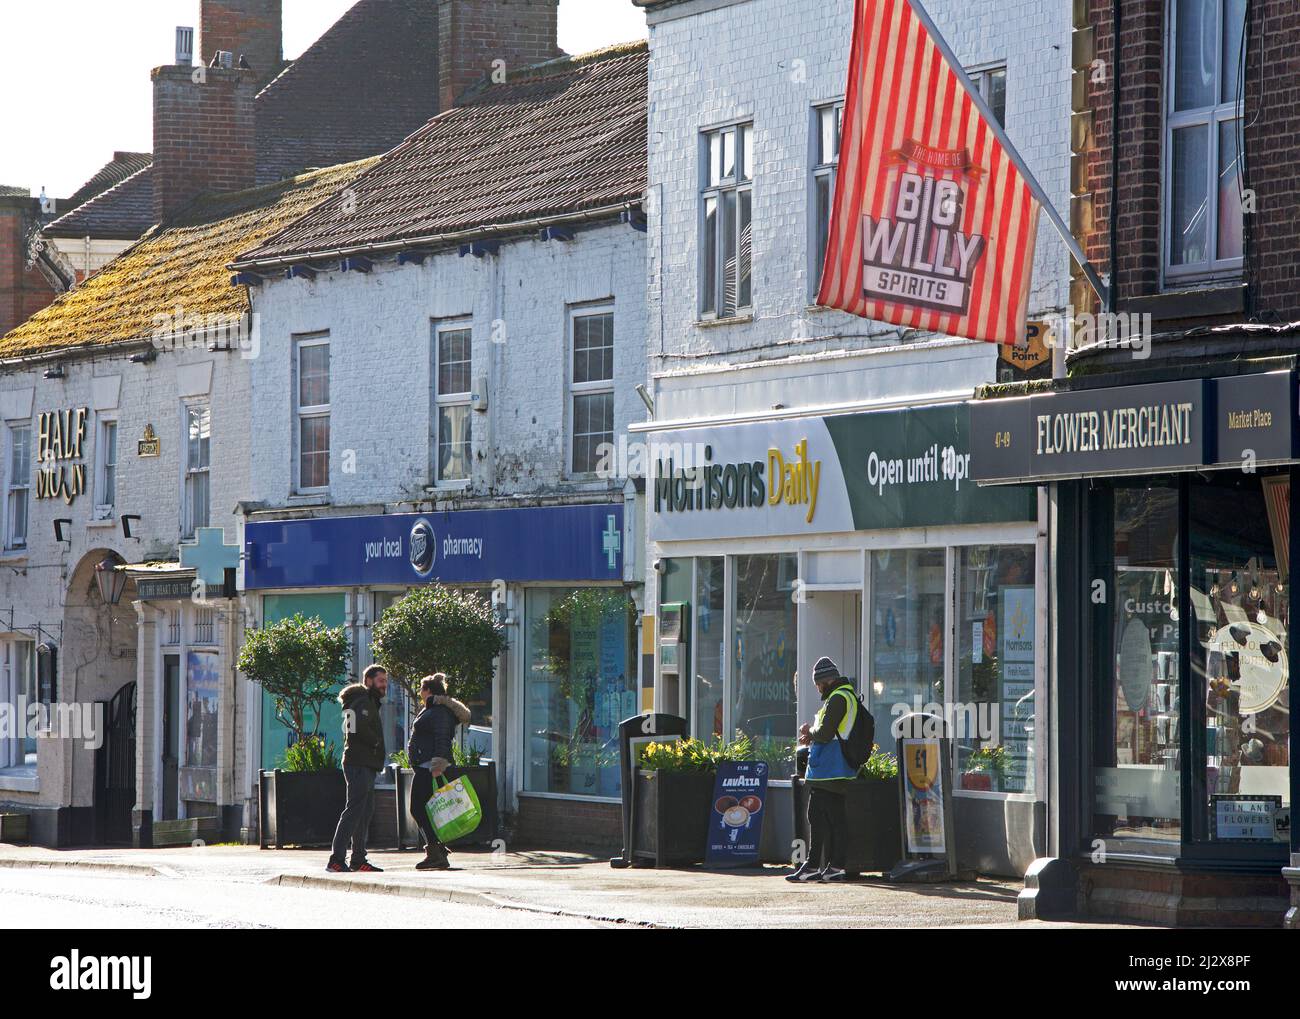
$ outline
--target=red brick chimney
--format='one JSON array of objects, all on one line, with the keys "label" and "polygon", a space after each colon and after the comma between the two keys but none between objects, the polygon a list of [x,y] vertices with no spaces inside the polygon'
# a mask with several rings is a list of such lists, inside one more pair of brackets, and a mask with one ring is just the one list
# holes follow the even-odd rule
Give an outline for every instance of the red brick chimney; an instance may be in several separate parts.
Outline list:
[{"label": "red brick chimney", "polygon": [[197,52],[200,63],[209,64],[215,53],[222,51],[231,52],[236,67],[242,55],[256,75],[256,86],[258,91],[283,69],[282,0],[201,0],[200,31]]},{"label": "red brick chimney", "polygon": [[152,181],[155,219],[161,222],[202,193],[235,191],[254,186],[256,174],[256,139],[254,115],[255,71],[234,68],[166,66],[153,69],[153,158]]},{"label": "red brick chimney", "polygon": [[439,65],[440,109],[451,109],[464,91],[501,67],[508,72],[562,55],[557,42],[557,22],[558,0],[439,0]]}]

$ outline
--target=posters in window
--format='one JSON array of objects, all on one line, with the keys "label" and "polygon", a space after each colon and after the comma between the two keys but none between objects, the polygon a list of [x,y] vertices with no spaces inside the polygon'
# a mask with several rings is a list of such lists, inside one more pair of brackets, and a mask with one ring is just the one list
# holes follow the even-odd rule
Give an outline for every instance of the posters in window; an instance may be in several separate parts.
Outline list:
[{"label": "posters in window", "polygon": [[999,588],[1001,615],[999,630],[1001,657],[1001,695],[1002,743],[1006,753],[1006,764],[1002,779],[1004,792],[1022,792],[1029,788],[1030,746],[1032,736],[1035,644],[1035,593],[1033,585],[1023,586],[1004,586]]}]

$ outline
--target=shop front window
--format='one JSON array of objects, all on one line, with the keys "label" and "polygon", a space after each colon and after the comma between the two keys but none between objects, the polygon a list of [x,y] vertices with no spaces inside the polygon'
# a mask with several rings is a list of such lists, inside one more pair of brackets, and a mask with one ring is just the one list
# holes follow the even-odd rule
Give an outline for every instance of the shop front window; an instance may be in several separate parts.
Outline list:
[{"label": "shop front window", "polygon": [[1094,608],[1094,635],[1100,682],[1094,748],[1094,829],[1098,835],[1179,841],[1182,835],[1180,798],[1179,665],[1180,609],[1178,602],[1179,489],[1175,482],[1136,485],[1118,484],[1095,493],[1092,517],[1110,554],[1095,564],[1087,595]]},{"label": "shop front window", "polygon": [[758,758],[775,762],[789,758],[796,731],[797,606],[794,597],[797,574],[797,557],[792,554],[776,555],[742,555],[734,557],[733,700],[733,729],[752,738]]},{"label": "shop front window", "polygon": [[725,634],[725,560],[721,557],[696,559],[693,638],[695,643],[694,664],[694,733],[702,739],[724,734],[724,716],[723,665]]},{"label": "shop front window", "polygon": [[976,546],[959,549],[956,689],[952,712],[960,789],[1024,794],[1034,792],[1035,670],[1036,628],[1033,546]]},{"label": "shop front window", "polygon": [[897,549],[872,553],[871,560],[872,593],[869,707],[876,720],[875,739],[883,750],[893,753],[896,749],[891,723],[900,713],[925,710],[927,706],[944,704],[945,616],[944,607],[946,554],[944,549]]},{"label": "shop front window", "polygon": [[[219,656],[213,651],[189,651],[187,655],[186,688],[185,756],[184,763],[187,768],[215,768],[217,764],[220,682]],[[194,799],[208,799],[205,795]]]},{"label": "shop front window", "polygon": [[1290,485],[1286,475],[1260,476],[1224,472],[1189,485],[1191,592],[1196,628],[1192,649],[1192,688],[1205,702],[1204,790],[1206,814],[1199,836],[1218,841],[1277,841],[1273,818],[1279,809],[1290,805],[1289,744],[1289,594],[1287,582]]},{"label": "shop front window", "polygon": [[530,589],[526,594],[525,689],[526,787],[527,791],[617,798],[621,791],[617,731],[620,721],[637,714],[634,607],[621,588],[578,588],[574,589]]}]

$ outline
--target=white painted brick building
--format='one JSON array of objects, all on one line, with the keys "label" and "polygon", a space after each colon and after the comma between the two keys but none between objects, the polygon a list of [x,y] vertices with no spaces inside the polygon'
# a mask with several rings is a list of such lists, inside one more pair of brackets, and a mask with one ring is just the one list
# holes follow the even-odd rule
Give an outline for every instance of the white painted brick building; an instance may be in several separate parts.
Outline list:
[{"label": "white painted brick building", "polygon": [[[898,328],[814,307],[813,210],[814,110],[843,99],[852,26],[853,0],[690,0],[651,6],[655,0],[636,0],[651,9],[650,160],[649,310],[651,370],[662,372],[840,350],[863,350],[899,342]],[[1069,12],[1063,5],[1035,0],[931,0],[927,8],[970,73],[1006,68],[1006,131],[1058,208],[1069,208]],[[703,323],[699,305],[701,133],[717,127],[750,122],[754,125],[753,250],[753,308],[738,321],[712,326]],[[1068,254],[1044,216],[1040,221],[1030,318],[1062,309],[1068,290]]]},{"label": "white painted brick building", "polygon": [[[694,485],[677,462],[658,461],[667,487],[647,484],[647,617],[683,611],[684,642],[658,636],[653,697],[657,710],[685,717],[692,734],[705,738],[742,731],[754,740],[776,780],[791,774],[796,728],[818,709],[811,668],[821,654],[835,658],[875,714],[878,742],[895,747],[887,723],[898,702],[972,699],[972,632],[994,651],[999,630],[976,613],[969,562],[992,563],[990,576],[1023,575],[1036,592],[1032,702],[1046,708],[1046,556],[1032,492],[1013,508],[956,489],[970,440],[963,401],[1000,374],[997,346],[918,333],[815,306],[820,263],[818,178],[832,173],[837,151],[823,158],[821,112],[845,100],[854,0],[633,0],[646,9],[650,30],[648,354],[655,418],[638,436],[704,457],[712,472]],[[990,105],[1003,108],[1007,132],[1059,210],[1069,206],[1069,6],[1047,0],[930,0],[926,7]],[[1041,817],[1048,747],[1010,726],[990,736],[1009,745],[1020,777],[986,803],[962,791],[958,801],[959,853],[973,868],[1017,875],[1045,848]],[[1061,311],[1068,295],[1068,253],[1043,216],[1039,227],[1029,319]],[[777,780],[767,815],[782,830],[764,838],[767,859],[789,858],[787,784]],[[891,494],[870,475],[879,456],[922,464],[916,484],[905,480]],[[979,745],[959,743],[953,783]],[[820,509],[806,498],[814,476],[821,480]],[[927,605],[954,605],[949,615],[927,616]],[[928,475],[926,453],[944,465]],[[662,643],[685,643],[666,657]]]},{"label": "white painted brick building", "polygon": [[[330,467],[327,493],[296,494],[293,443],[258,443],[252,448],[252,499],[269,509],[327,504],[333,508],[381,506],[391,511],[435,504],[466,505],[500,500],[567,498],[605,494],[621,498],[622,483],[573,474],[568,460],[571,441],[570,359],[566,343],[574,313],[605,309],[613,313],[614,361],[613,383],[615,436],[646,414],[633,388],[645,379],[644,234],[618,223],[582,231],[568,242],[522,239],[503,244],[497,256],[461,258],[455,248],[432,256],[422,264],[378,263],[371,273],[321,273],[313,279],[273,280],[253,292],[261,323],[262,352],[253,365],[251,411],[254,434],[283,436],[293,434],[293,340],[310,335],[328,335],[330,342]],[[438,482],[434,470],[435,331],[449,325],[471,328],[470,376],[476,386],[486,382],[487,410],[472,412],[470,481]]]},{"label": "white painted brick building", "polygon": [[[202,605],[184,597],[157,603],[136,602],[133,586],[116,606],[104,605],[95,587],[95,565],[115,555],[121,563],[175,562],[187,526],[186,467],[190,408],[210,413],[210,461],[206,513],[211,526],[223,528],[226,543],[237,545],[242,531],[236,505],[247,493],[250,437],[248,362],[237,352],[187,348],[163,349],[152,362],[136,363],[131,358],[153,350],[146,342],[71,356],[47,356],[0,367],[0,416],[3,420],[4,551],[0,553],[0,641],[4,643],[6,701],[22,690],[24,671],[42,643],[56,649],[56,692],[60,702],[83,705],[109,701],[127,682],[157,682],[166,662],[199,648],[228,663],[237,647],[243,621],[236,602],[217,597]],[[0,803],[29,814],[32,839],[49,845],[103,838],[94,814],[96,753],[81,740],[38,740],[24,748],[10,741],[0,762]],[[15,548],[14,444],[27,440],[33,482],[43,469],[36,452],[42,414],[84,410],[85,432],[80,456],[58,461],[54,469],[83,469],[86,489],[74,497],[39,497],[37,483],[27,492],[25,541]],[[228,711],[222,719],[223,804],[236,802],[232,776],[245,774],[244,729]],[[161,701],[147,696],[138,703],[137,732],[142,746],[155,747],[162,728]],[[153,753],[143,753],[138,776],[143,808],[165,816],[154,794],[159,764]],[[138,455],[139,445],[149,433],[156,437],[157,456]],[[225,672],[223,691],[236,704],[233,671]],[[44,377],[49,369],[63,372],[60,378]],[[23,750],[36,752],[34,768]],[[65,539],[56,540],[56,520]]]}]

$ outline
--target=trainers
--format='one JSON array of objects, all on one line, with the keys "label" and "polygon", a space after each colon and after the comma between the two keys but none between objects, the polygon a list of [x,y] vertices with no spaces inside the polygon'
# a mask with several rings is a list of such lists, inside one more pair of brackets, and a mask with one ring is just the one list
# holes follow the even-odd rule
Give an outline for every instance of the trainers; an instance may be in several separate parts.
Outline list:
[{"label": "trainers", "polygon": [[822,873],[821,869],[816,867],[811,861],[807,861],[802,864],[798,870],[786,876],[786,880],[792,882],[807,882],[817,880]]},{"label": "trainers", "polygon": [[363,861],[360,865],[355,865],[351,868],[353,872],[382,872],[382,869],[372,864],[367,861]]},{"label": "trainers", "polygon": [[846,872],[842,869],[834,867],[827,867],[825,871],[820,875],[820,882],[842,882],[847,880]]},{"label": "trainers", "polygon": [[335,859],[330,859],[327,864],[326,871],[333,873],[348,872],[349,868],[341,862]]},{"label": "trainers", "polygon": [[444,855],[440,857],[427,857],[416,864],[414,869],[421,870],[449,870],[451,866],[448,857]]}]

